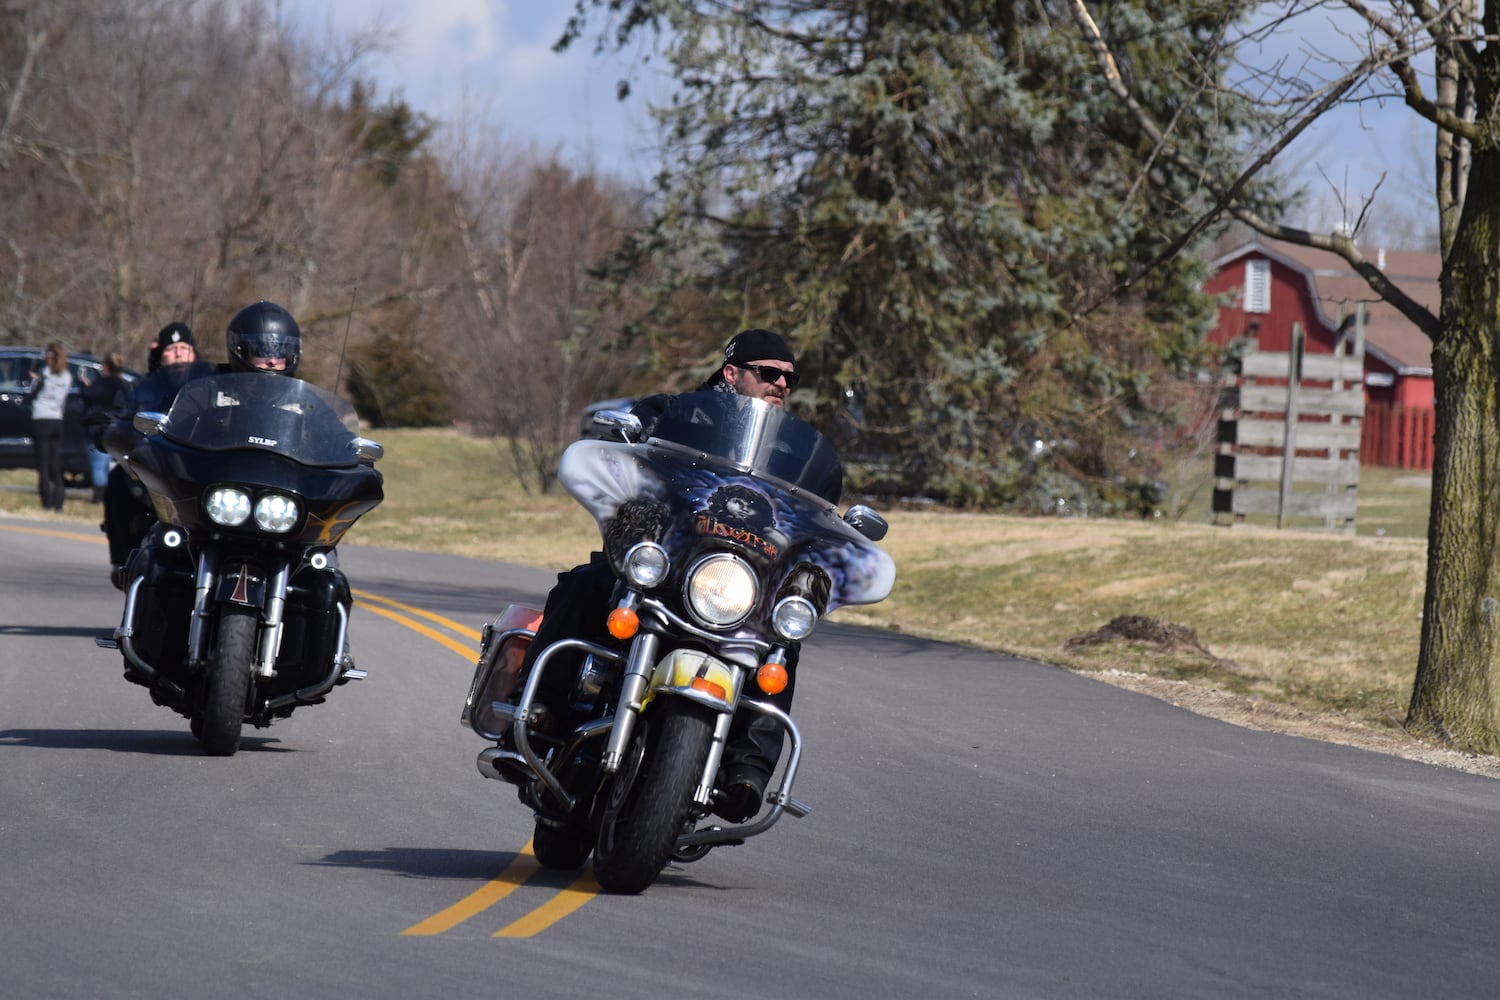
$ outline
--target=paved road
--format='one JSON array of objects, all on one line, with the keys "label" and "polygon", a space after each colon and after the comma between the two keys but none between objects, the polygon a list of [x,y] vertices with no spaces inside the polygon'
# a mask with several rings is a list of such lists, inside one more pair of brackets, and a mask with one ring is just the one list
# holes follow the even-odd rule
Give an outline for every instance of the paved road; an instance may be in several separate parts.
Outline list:
[{"label": "paved road", "polygon": [[597,896],[588,882],[539,871],[526,851],[531,824],[508,787],[481,779],[472,762],[482,743],[456,722],[471,672],[474,630],[508,600],[540,600],[550,574],[455,558],[348,546],[343,561],[361,597],[354,619],[355,652],[372,677],[249,737],[234,758],[200,756],[182,720],[121,679],[119,659],[91,642],[115,624],[121,600],[106,582],[102,538],[73,523],[0,519],[0,996],[20,998],[384,998],[496,996],[911,998],[924,997],[1493,997],[1500,987],[1500,782],[1346,748],[1236,728],[1039,664],[830,623],[807,644],[797,714],[809,742],[798,792],[816,811],[753,841],[669,871],[641,897]]}]

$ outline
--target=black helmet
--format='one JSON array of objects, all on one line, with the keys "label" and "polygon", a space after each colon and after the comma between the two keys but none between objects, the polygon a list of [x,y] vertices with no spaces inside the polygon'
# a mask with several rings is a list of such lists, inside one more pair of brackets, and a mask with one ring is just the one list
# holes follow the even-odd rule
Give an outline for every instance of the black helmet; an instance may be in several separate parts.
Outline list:
[{"label": "black helmet", "polygon": [[[237,371],[273,371],[278,374],[294,375],[299,364],[301,339],[299,327],[292,315],[281,306],[263,300],[244,307],[230,321],[227,331],[227,345],[230,367]],[[262,368],[253,363],[252,359],[280,359],[285,361],[285,369]]]}]

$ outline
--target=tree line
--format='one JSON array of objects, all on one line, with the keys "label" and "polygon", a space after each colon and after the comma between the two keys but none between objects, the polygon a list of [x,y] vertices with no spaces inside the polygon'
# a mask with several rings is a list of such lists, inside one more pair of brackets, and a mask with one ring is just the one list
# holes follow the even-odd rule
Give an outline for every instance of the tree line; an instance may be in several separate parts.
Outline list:
[{"label": "tree line", "polygon": [[222,332],[235,309],[260,297],[278,301],[298,316],[306,339],[304,374],[352,396],[365,419],[377,425],[465,424],[482,433],[508,436],[536,486],[545,486],[579,409],[600,393],[626,390],[640,374],[611,364],[607,354],[618,336],[619,310],[587,272],[638,214],[639,196],[616,181],[528,152],[510,153],[475,129],[460,137],[398,98],[381,98],[362,72],[381,41],[377,36],[312,36],[268,3],[189,0],[24,0],[0,8],[0,288],[0,340],[18,344],[60,339],[73,350],[120,351],[132,367],[143,368],[149,339],[169,320],[188,322],[209,360],[223,359]]},{"label": "tree line", "polygon": [[[783,4],[792,33],[717,9],[675,36],[668,56],[685,87],[666,115],[662,169],[651,191],[631,190],[610,175],[507,149],[480,128],[434,121],[399,99],[381,98],[361,74],[379,39],[357,35],[314,38],[263,2],[25,0],[6,9],[0,45],[0,233],[11,278],[0,295],[0,336],[143,356],[145,339],[168,319],[190,322],[211,356],[226,317],[253,297],[280,300],[305,324],[309,376],[336,381],[373,423],[460,423],[508,437],[534,483],[544,487],[585,403],[604,396],[689,387],[705,376],[727,336],[747,324],[777,327],[796,344],[806,376],[797,404],[850,454],[851,484],[866,491],[1028,511],[1148,512],[1159,501],[1160,455],[1197,397],[1190,377],[1206,364],[1200,336],[1212,317],[1194,260],[1175,259],[1119,297],[1107,293],[1161,248],[1161,219],[1194,193],[1134,187],[1129,119],[1107,112],[1080,53],[1020,6],[1002,18],[989,5]],[[1161,58],[1185,57],[1200,41],[1161,39]]]}]

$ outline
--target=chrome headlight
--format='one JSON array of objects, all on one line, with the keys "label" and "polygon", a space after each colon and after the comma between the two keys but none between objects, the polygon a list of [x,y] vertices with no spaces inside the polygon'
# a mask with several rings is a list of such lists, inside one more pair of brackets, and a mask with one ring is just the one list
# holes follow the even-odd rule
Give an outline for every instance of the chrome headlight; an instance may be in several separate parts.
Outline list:
[{"label": "chrome headlight", "polygon": [[650,589],[658,585],[666,578],[670,565],[670,560],[665,550],[655,542],[644,541],[636,544],[627,551],[623,560],[623,569],[628,581],[634,586],[643,590]]},{"label": "chrome headlight", "polygon": [[778,602],[772,612],[772,625],[778,634],[789,641],[799,641],[807,637],[813,630],[818,620],[818,614],[812,602],[802,596],[791,596]]},{"label": "chrome headlight", "polygon": [[755,574],[745,561],[731,554],[719,553],[702,558],[688,573],[685,586],[685,595],[688,607],[701,622],[716,627],[728,627],[743,621],[754,607],[758,597],[759,584]]},{"label": "chrome headlight", "polygon": [[216,524],[233,527],[244,523],[251,514],[250,496],[241,490],[230,487],[221,487],[213,490],[205,497],[204,506],[207,516]]},{"label": "chrome headlight", "polygon": [[254,514],[257,525],[265,532],[280,534],[290,531],[296,524],[300,514],[297,502],[293,498],[280,494],[266,494],[255,504]]}]

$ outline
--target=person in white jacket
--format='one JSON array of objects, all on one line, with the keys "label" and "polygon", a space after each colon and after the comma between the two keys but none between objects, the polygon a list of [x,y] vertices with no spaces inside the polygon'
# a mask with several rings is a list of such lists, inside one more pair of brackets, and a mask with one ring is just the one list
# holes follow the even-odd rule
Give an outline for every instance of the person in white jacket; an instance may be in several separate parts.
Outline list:
[{"label": "person in white jacket", "polygon": [[44,367],[34,373],[34,381],[28,392],[31,407],[32,431],[38,474],[38,490],[43,510],[61,511],[64,505],[65,491],[62,457],[64,414],[72,379],[67,363],[67,352],[58,343],[47,344],[44,354]]}]

